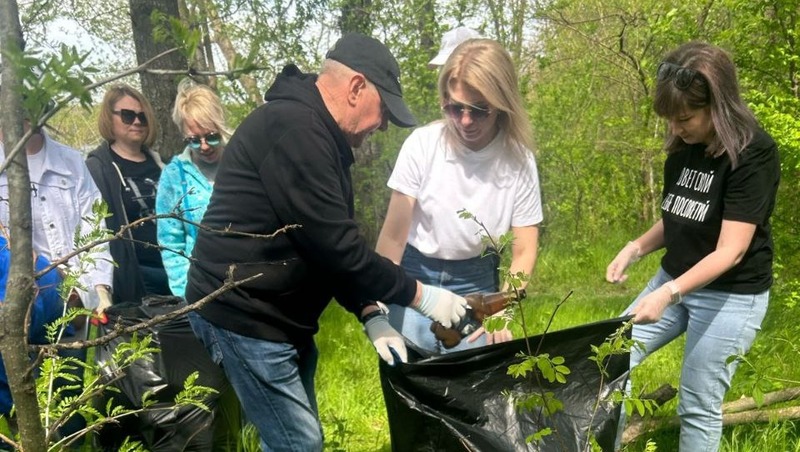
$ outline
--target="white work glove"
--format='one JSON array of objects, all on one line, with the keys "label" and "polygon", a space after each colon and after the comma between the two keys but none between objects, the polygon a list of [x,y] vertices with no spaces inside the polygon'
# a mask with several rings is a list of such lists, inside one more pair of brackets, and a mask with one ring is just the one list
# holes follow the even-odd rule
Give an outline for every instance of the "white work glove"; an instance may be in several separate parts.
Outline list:
[{"label": "white work glove", "polygon": [[432,320],[441,323],[445,328],[450,328],[454,325],[458,325],[460,321],[466,313],[467,303],[463,297],[454,294],[447,290],[433,286],[422,284],[422,292],[420,302],[413,308]]},{"label": "white work glove", "polygon": [[395,361],[390,349],[394,349],[402,362],[407,362],[407,352],[403,336],[398,333],[389,323],[388,318],[384,313],[371,318],[365,323],[364,327],[365,331],[381,358],[391,366],[395,365]]},{"label": "white work glove", "polygon": [[640,258],[640,246],[635,242],[631,241],[622,249],[607,267],[606,278],[607,282],[616,283],[623,282],[629,277],[625,273],[626,269]]},{"label": "white work glove", "polygon": [[104,312],[107,309],[112,305],[112,296],[106,285],[99,285],[94,287],[98,296],[99,302],[90,322],[96,325],[100,323],[104,324],[107,323],[107,317]]}]

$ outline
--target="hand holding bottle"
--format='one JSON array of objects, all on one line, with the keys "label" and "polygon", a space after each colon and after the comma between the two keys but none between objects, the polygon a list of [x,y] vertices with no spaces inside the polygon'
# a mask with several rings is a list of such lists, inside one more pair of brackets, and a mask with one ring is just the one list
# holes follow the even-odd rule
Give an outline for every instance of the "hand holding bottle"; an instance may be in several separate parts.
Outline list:
[{"label": "hand holding bottle", "polygon": [[[485,332],[483,322],[486,317],[494,315],[506,308],[511,302],[524,299],[527,295],[523,289],[517,292],[513,291],[499,292],[486,294],[476,293],[465,295],[469,307],[463,319],[452,327],[446,327],[442,324],[435,322],[431,324],[431,330],[445,348],[452,348],[459,344],[463,338],[469,336],[468,341],[472,342]],[[504,329],[494,333],[500,333],[497,337],[493,336],[490,343],[501,342],[510,339],[510,331]]]},{"label": "hand holding bottle", "polygon": [[422,293],[419,302],[411,307],[418,311],[435,322],[438,322],[448,328],[459,323],[466,313],[467,309],[467,302],[464,298],[454,294],[447,290],[433,286],[422,284]]}]

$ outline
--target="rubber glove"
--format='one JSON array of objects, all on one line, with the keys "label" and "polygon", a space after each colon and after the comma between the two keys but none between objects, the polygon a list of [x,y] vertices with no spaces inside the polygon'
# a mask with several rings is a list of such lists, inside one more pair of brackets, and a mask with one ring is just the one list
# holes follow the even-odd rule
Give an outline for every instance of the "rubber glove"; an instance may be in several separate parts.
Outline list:
[{"label": "rubber glove", "polygon": [[395,362],[391,349],[393,349],[401,362],[407,362],[407,351],[403,337],[389,323],[387,315],[383,314],[371,318],[365,323],[364,327],[365,331],[381,358],[391,366],[394,366]]},{"label": "rubber glove", "polygon": [[432,320],[440,323],[447,328],[457,325],[464,316],[467,308],[467,302],[463,297],[456,295],[449,291],[438,287],[422,284],[422,292],[420,300],[418,304],[412,307],[424,315]]},{"label": "rubber glove", "polygon": [[616,283],[623,282],[629,277],[625,272],[628,267],[640,259],[640,247],[637,243],[632,241],[627,244],[617,255],[607,267],[606,278],[608,282]]}]

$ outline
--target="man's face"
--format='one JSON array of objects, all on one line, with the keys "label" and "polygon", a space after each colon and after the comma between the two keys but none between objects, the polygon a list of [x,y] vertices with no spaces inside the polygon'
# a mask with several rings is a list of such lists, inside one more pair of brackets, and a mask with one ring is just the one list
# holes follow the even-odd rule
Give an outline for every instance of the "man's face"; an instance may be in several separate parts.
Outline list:
[{"label": "man's face", "polygon": [[351,146],[357,148],[361,146],[368,136],[372,134],[375,130],[385,131],[388,127],[388,112],[380,97],[376,87],[371,83],[365,80],[365,85],[358,94],[351,131],[347,133],[348,137],[348,141]]}]

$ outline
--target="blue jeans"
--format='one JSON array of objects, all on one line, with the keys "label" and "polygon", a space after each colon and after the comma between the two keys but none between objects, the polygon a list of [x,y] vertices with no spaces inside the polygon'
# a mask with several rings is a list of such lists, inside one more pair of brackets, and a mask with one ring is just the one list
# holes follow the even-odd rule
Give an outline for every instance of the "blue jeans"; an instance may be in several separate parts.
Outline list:
[{"label": "blue jeans", "polygon": [[246,418],[259,430],[262,452],[284,451],[301,452],[321,451],[323,447],[323,435],[319,418],[314,386],[314,379],[318,355],[313,339],[302,345],[277,342],[243,336],[215,326],[193,311],[188,316],[194,332],[209,352],[213,360],[222,366],[240,401]]},{"label": "blue jeans", "polygon": [[[415,248],[407,245],[401,263],[407,274],[424,284],[442,287],[462,296],[471,293],[481,292],[482,293],[499,291],[499,277],[498,273],[499,257],[494,252],[464,260],[445,260],[427,257]],[[395,305],[389,305],[389,321],[392,326],[418,347],[432,354],[445,354],[486,345],[486,338],[484,334],[474,342],[470,343],[463,339],[456,347],[445,349],[430,330],[431,320],[413,309]]]},{"label": "blue jeans", "polygon": [[[644,351],[637,347],[632,350],[630,365],[632,369],[650,355],[682,334],[687,333],[680,379],[678,413],[681,425],[680,436],[680,451],[718,451],[722,428],[722,403],[738,364],[737,360],[727,365],[726,360],[732,355],[745,353],[750,349],[768,307],[769,290],[756,294],[738,294],[706,289],[699,289],[684,296],[682,303],[668,307],[658,323],[643,325],[633,325],[632,338],[643,343]],[[656,274],[626,312],[630,311],[641,298],[660,287],[665,282],[672,279],[662,268]]]}]

